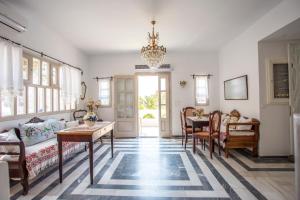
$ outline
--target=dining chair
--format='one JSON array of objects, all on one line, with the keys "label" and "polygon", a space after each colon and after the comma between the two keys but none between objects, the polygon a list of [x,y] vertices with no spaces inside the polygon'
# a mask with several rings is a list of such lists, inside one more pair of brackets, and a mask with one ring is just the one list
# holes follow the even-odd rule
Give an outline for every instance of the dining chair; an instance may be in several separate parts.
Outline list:
[{"label": "dining chair", "polygon": [[80,122],[81,124],[84,116],[85,115],[87,114],[87,110],[75,110],[73,113],[73,119],[75,120],[79,120]]},{"label": "dining chair", "polygon": [[195,137],[203,141],[203,150],[205,146],[205,141],[207,141],[209,142],[209,146],[210,156],[212,160],[212,154],[214,150],[214,140],[217,139],[218,143],[219,156],[220,154],[221,156],[220,139],[220,131],[221,115],[220,111],[215,111],[209,114],[209,127],[207,131],[202,131],[196,132],[194,133]]},{"label": "dining chair", "polygon": [[183,108],[180,115],[181,119],[182,133],[182,144],[183,146],[183,141],[185,141],[184,147],[186,150],[186,146],[188,141],[188,135],[191,134],[192,134],[193,130],[192,131],[192,127],[187,121],[187,117],[195,115],[192,113],[196,110],[195,109],[194,107],[186,107],[184,108]]}]

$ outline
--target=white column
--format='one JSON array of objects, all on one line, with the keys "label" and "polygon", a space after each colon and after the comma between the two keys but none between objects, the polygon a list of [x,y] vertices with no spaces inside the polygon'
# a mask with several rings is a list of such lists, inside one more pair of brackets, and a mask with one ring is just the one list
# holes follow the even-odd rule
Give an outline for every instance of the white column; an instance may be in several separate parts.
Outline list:
[{"label": "white column", "polygon": [[295,177],[296,195],[296,200],[300,200],[300,114],[294,114],[294,141],[295,159]]},{"label": "white column", "polygon": [[8,163],[3,161],[0,161],[0,172],[1,176],[0,187],[1,188],[0,193],[0,199],[3,200],[9,200],[10,198],[10,193],[9,182],[8,167]]}]

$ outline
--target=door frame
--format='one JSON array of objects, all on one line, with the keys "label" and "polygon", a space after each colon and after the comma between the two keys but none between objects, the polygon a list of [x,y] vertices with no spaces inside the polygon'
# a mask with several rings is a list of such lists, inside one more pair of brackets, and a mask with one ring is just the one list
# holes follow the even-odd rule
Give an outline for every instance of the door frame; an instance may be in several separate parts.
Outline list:
[{"label": "door frame", "polygon": [[[171,137],[172,135],[172,118],[171,99],[172,95],[171,84],[171,72],[137,72],[134,74],[135,76],[136,83],[135,81],[136,87],[135,86],[136,92],[136,100],[135,98],[136,104],[137,115],[136,113],[137,132],[137,133],[139,137],[139,127],[138,110],[139,112],[138,105],[138,99],[139,95],[138,90],[138,76],[158,76],[158,91],[160,87],[159,82],[160,84],[159,77],[161,75],[167,75],[168,77],[169,83],[168,81],[169,87],[169,103],[168,101],[169,109],[169,126],[170,132],[168,136],[163,136],[166,137]],[[159,137],[162,137],[161,134],[160,128],[161,124],[160,111],[160,107],[159,109]]]}]

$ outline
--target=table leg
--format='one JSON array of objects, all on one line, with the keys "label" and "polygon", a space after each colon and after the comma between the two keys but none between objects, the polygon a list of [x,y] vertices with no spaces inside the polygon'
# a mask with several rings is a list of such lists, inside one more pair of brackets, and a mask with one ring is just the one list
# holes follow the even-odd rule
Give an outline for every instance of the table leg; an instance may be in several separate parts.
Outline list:
[{"label": "table leg", "polygon": [[195,126],[193,122],[192,124],[192,130],[193,144],[193,153],[197,152],[196,151],[196,143],[195,145],[196,141],[195,134],[194,135],[195,131]]},{"label": "table leg", "polygon": [[63,177],[63,166],[61,165],[63,165],[62,161],[63,163],[63,159],[62,156],[63,158],[62,147],[62,142],[60,137],[59,136],[57,137],[58,141],[58,149],[59,165],[59,179],[60,183],[62,183]]},{"label": "table leg", "polygon": [[113,156],[114,147],[113,134],[113,128],[111,131],[111,156],[113,159],[114,154]]},{"label": "table leg", "polygon": [[92,186],[93,182],[93,141],[90,141],[89,144],[89,158],[90,164],[89,162],[90,166],[89,166],[90,168],[90,182]]}]

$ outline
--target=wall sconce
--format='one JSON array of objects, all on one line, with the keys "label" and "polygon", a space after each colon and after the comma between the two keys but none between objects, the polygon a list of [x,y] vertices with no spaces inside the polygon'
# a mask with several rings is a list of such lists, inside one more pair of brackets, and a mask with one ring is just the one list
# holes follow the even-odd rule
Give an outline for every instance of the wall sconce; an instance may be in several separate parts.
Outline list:
[{"label": "wall sconce", "polygon": [[184,80],[180,81],[179,83],[182,88],[185,87],[185,86],[187,82]]}]

